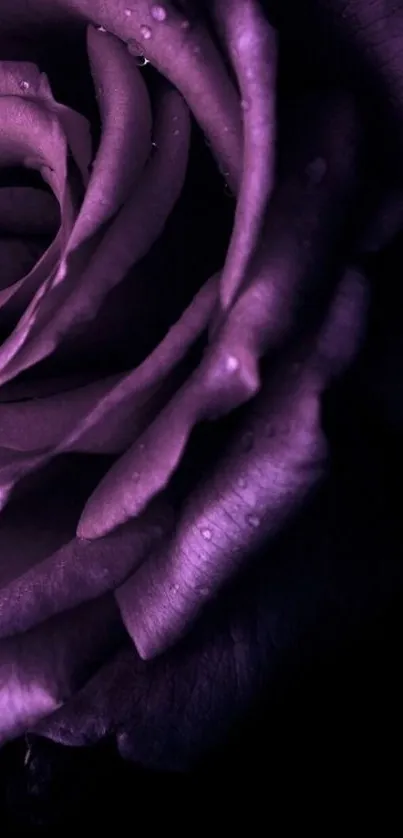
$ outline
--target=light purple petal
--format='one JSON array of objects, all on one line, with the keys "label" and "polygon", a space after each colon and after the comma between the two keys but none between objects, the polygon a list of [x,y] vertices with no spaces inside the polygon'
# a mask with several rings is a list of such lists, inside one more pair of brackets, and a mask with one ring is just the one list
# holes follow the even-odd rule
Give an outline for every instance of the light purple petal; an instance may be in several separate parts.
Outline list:
[{"label": "light purple petal", "polygon": [[153,3],[148,0],[138,0],[130,6],[130,15],[125,14],[125,3],[106,3],[101,0],[62,0],[58,5],[61,10],[71,9],[83,19],[89,21],[113,34],[126,43],[134,54],[143,54],[182,94],[209,141],[212,150],[231,187],[236,190],[240,179],[242,163],[242,124],[240,102],[219,52],[216,48],[197,4],[193,5],[194,12],[191,19],[179,12],[169,0],[164,3],[167,14],[163,21],[156,20],[152,14]]},{"label": "light purple petal", "polygon": [[[323,294],[322,275],[320,288],[311,287],[313,265],[320,274],[331,267],[333,249],[341,230],[354,176],[357,135],[356,115],[349,99],[337,97],[324,104],[316,102],[302,146],[299,138],[292,137],[289,164],[275,191],[266,222],[265,237],[256,258],[254,272],[246,289],[240,296],[215,335],[200,365],[171,401],[133,446],[111,469],[87,504],[80,522],[79,532],[82,537],[99,537],[141,511],[152,497],[164,488],[179,464],[192,430],[198,421],[225,414],[257,394],[260,386],[259,359],[264,353],[280,345],[294,332],[300,313],[299,307],[305,294],[314,306],[317,296]],[[326,173],[322,170],[320,179],[313,175],[309,166],[313,159],[326,160]]]},{"label": "light purple petal", "polygon": [[123,528],[115,534],[99,543],[85,541],[75,538],[22,574],[11,580],[8,585],[0,587],[0,638],[23,632],[59,613],[101,596],[121,584],[148,555],[150,550],[172,529],[172,520],[167,505],[158,502],[152,506],[143,517]]},{"label": "light purple petal", "polygon": [[[20,403],[0,405],[0,434],[5,450],[0,458],[0,508],[4,508],[16,483],[57,455],[69,451],[115,453],[126,449],[156,415],[159,409],[166,401],[175,385],[176,367],[206,327],[217,300],[217,280],[213,278],[202,289],[163,340],[141,365],[128,375],[117,376],[45,399],[38,398]],[[28,451],[25,456],[18,452]],[[13,456],[12,448],[18,453]]]},{"label": "light purple petal", "polygon": [[170,545],[159,549],[116,593],[122,616],[141,656],[147,659],[163,651],[181,636],[203,607],[264,540],[273,535],[300,506],[324,474],[327,445],[321,427],[321,397],[330,377],[341,372],[351,361],[361,343],[366,314],[367,291],[362,276],[351,270],[344,279],[327,320],[316,340],[282,364],[254,404],[244,428],[236,436],[226,456],[186,504]]},{"label": "light purple petal", "polygon": [[108,598],[101,598],[95,602],[73,612],[68,612],[25,635],[0,641],[0,746],[9,739],[22,734],[31,726],[60,706],[94,669],[94,663],[115,651],[122,637],[120,623],[113,602]]},{"label": "light purple petal", "polygon": [[[9,363],[0,376],[0,383],[5,383],[24,369],[31,366],[49,355],[72,326],[93,319],[108,292],[125,278],[129,270],[149,249],[161,232],[180,194],[186,173],[189,142],[189,118],[187,109],[182,99],[175,91],[168,89],[162,93],[156,117],[155,136],[157,147],[131,196],[112,223],[82,274],[78,269],[64,282],[52,289],[50,282],[44,286],[28,308],[20,326],[20,334],[11,338],[13,352]],[[173,122],[174,115],[178,121]]]},{"label": "light purple petal", "polygon": [[85,185],[87,185],[90,165],[92,160],[92,143],[90,126],[86,118],[72,109],[55,101],[47,77],[31,62],[1,62],[0,79],[0,96],[17,96],[32,101],[36,101],[46,105],[47,109],[57,117],[63,129],[73,157],[79,169]]},{"label": "light purple petal", "polygon": [[262,230],[264,215],[274,182],[276,131],[276,92],[277,53],[276,36],[255,0],[214,0],[213,7],[229,57],[235,71],[242,99],[244,148],[241,180],[237,202],[234,227],[221,279],[221,299],[224,309],[228,309],[244,279]]},{"label": "light purple petal", "polygon": [[89,58],[101,113],[102,131],[100,146],[97,153],[83,203],[64,258],[75,249],[116,213],[130,193],[133,186],[143,169],[151,149],[151,108],[147,90],[140,72],[122,44],[115,38],[89,26],[87,38]]}]

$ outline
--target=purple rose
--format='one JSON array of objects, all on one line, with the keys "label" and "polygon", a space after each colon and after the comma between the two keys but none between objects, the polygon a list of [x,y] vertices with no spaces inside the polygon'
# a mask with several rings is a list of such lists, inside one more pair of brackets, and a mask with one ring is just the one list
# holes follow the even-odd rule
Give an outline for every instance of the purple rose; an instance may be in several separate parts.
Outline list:
[{"label": "purple rose", "polygon": [[[287,5],[291,20],[257,0],[213,0],[209,3],[139,0],[11,0],[0,12],[0,329],[0,743],[32,728],[61,741],[81,744],[114,732],[122,754],[134,759],[182,764],[183,755],[173,733],[182,711],[175,705],[164,755],[147,756],[151,727],[171,718],[166,684],[180,682],[180,709],[191,702],[190,680],[201,695],[182,728],[187,758],[215,739],[224,714],[230,722],[248,703],[268,665],[266,641],[257,657],[251,627],[260,608],[270,620],[283,584],[273,575],[263,588],[251,559],[273,548],[309,505],[329,473],[331,448],[323,424],[323,397],[352,365],[364,343],[371,294],[362,256],[380,250],[401,227],[402,193],[385,165],[370,182],[381,123],[370,133],[372,113],[365,95],[366,53],[359,39],[376,24],[359,1],[341,15],[338,2],[308,3],[304,30],[292,3]],[[386,48],[370,41],[368,87],[385,84],[391,96],[379,97],[379,112],[398,137],[401,106],[399,61],[385,62]],[[330,583],[318,559],[318,585],[306,593],[310,620],[314,620]],[[356,84],[337,58],[337,48],[346,43],[356,64]],[[246,603],[235,584],[249,563],[250,591]],[[325,57],[320,45],[324,23],[334,38]],[[203,692],[211,677],[218,680],[209,710]],[[303,589],[303,564],[297,565],[295,585]],[[289,59],[294,50],[302,69],[299,75]],[[399,161],[391,142],[391,171]],[[147,693],[147,710],[138,710]]]}]

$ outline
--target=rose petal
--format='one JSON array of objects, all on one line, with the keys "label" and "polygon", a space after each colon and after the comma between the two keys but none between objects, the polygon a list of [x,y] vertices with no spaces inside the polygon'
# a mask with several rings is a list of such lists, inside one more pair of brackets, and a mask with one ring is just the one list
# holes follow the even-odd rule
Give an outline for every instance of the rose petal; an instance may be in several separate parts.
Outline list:
[{"label": "rose petal", "polygon": [[[141,662],[134,647],[119,651],[70,701],[38,727],[36,731],[66,745],[84,746],[114,734],[122,757],[161,770],[189,769],[202,754],[222,741],[231,730],[238,734],[240,720],[256,712],[255,702],[266,685],[276,692],[278,671],[298,674],[321,651],[321,660],[328,659],[329,651],[345,640],[350,645],[356,627],[365,625],[367,616],[379,628],[379,609],[389,609],[396,592],[401,596],[403,577],[396,536],[398,524],[383,461],[384,451],[379,458],[368,457],[369,448],[365,445],[356,458],[348,456],[348,470],[335,475],[283,536],[262,551],[256,564],[233,585],[222,591],[183,641],[153,661]],[[251,751],[252,763],[256,753],[256,740]],[[277,716],[270,721],[274,729],[278,724]],[[357,497],[364,501],[357,505]]]},{"label": "rose petal", "polygon": [[[115,593],[126,626],[142,658],[152,658],[174,643],[190,625],[205,604],[263,541],[274,534],[305,500],[308,494],[323,476],[327,445],[321,429],[321,396],[331,376],[341,372],[352,360],[362,339],[366,310],[366,288],[360,275],[351,270],[343,280],[326,322],[314,344],[302,360],[300,356],[286,362],[266,387],[254,407],[252,417],[213,474],[187,503],[169,548],[165,545]],[[251,450],[242,453],[244,439]]]},{"label": "rose petal", "polygon": [[0,642],[0,744],[23,733],[32,725],[57,708],[88,675],[96,670],[98,661],[115,651],[122,639],[122,627],[111,598],[101,598],[95,602],[56,618],[21,638],[14,638]]},{"label": "rose petal", "polygon": [[[266,224],[266,235],[249,285],[230,311],[197,370],[134,445],[111,469],[85,507],[78,531],[83,538],[99,537],[141,511],[151,498],[166,485],[179,463],[194,425],[202,419],[213,418],[236,407],[256,394],[260,385],[258,360],[267,350],[279,345],[294,332],[302,297],[306,296],[312,308],[325,293],[323,288],[312,287],[313,264],[321,281],[324,272],[334,267],[333,247],[339,236],[355,170],[356,134],[357,130],[355,113],[348,100],[335,98],[328,103],[316,103],[302,149],[299,136],[297,147],[292,148],[294,159],[289,162],[284,179],[280,180],[272,201]],[[319,180],[305,167],[318,156],[326,160],[327,170]]]},{"label": "rose petal", "polygon": [[274,183],[275,143],[275,95],[277,60],[276,38],[256,0],[215,0],[213,7],[232,64],[236,74],[242,99],[244,151],[241,180],[237,202],[234,227],[221,279],[221,299],[224,310],[229,307],[243,281],[262,229],[264,214]]},{"label": "rose petal", "polygon": [[88,50],[92,73],[100,107],[102,124],[102,135],[83,203],[65,254],[64,259],[86,239],[114,215],[128,196],[133,185],[143,169],[151,149],[151,110],[148,93],[140,72],[122,44],[115,38],[89,26],[87,37]]},{"label": "rose petal", "polygon": [[[24,277],[9,288],[3,289],[0,294],[0,305],[4,306],[11,301],[14,309],[31,297],[35,292],[41,294],[37,290],[55,266],[57,258],[71,231],[74,217],[72,199],[67,181],[67,148],[66,139],[57,117],[43,105],[39,98],[32,100],[10,95],[0,98],[1,127],[0,132],[0,163],[8,165],[23,165],[38,169],[53,191],[60,207],[62,224],[57,236],[34,268]],[[26,316],[23,316],[13,333],[3,344],[0,350],[0,369],[6,366],[26,339]],[[7,72],[8,85],[21,81],[16,66],[11,62]]]},{"label": "rose petal", "polygon": [[[0,457],[0,484],[1,490],[0,509],[4,507],[16,483],[32,471],[42,466],[56,455],[68,451],[114,452],[124,450],[143,429],[147,421],[154,417],[158,408],[166,399],[175,383],[175,369],[205,328],[217,300],[217,280],[213,277],[202,289],[162,341],[137,369],[125,376],[115,376],[92,385],[48,399],[38,399],[18,404],[0,404],[0,432],[4,447],[30,452],[28,456],[13,456],[9,450],[6,457]],[[41,448],[45,448],[44,452],[37,452]]]},{"label": "rose petal", "polygon": [[92,143],[90,126],[86,118],[72,109],[55,101],[47,78],[32,62],[14,62],[9,61],[0,63],[0,96],[22,96],[27,100],[39,102],[46,105],[47,109],[57,117],[63,129],[74,159],[80,171],[85,185],[87,185],[92,155]]},{"label": "rose petal", "polygon": [[[63,255],[60,268],[54,280],[58,285],[62,278],[68,284],[71,279],[66,261],[69,254],[76,249],[116,212],[126,196],[136,176],[141,172],[151,146],[151,117],[148,95],[138,70],[122,45],[111,36],[104,39],[90,28],[88,39],[95,81],[102,84],[100,98],[105,124],[100,146],[86,193],[86,197]],[[20,349],[24,347],[48,296],[52,289],[53,279],[49,278],[47,284],[42,271],[38,282],[38,276],[30,277],[29,287],[40,288],[12,336],[5,342],[0,353],[0,363],[3,367],[2,382],[8,380],[17,372],[7,372],[6,363],[10,364]],[[121,154],[130,161],[130,168],[121,168]],[[49,255],[45,255],[45,272],[49,271]],[[47,344],[47,355],[52,350]],[[116,160],[117,168],[110,164]]]},{"label": "rose petal", "polygon": [[[181,92],[209,141],[222,170],[226,172],[227,181],[235,191],[240,178],[242,163],[242,127],[239,100],[220,55],[201,16],[194,15],[191,21],[167,0],[165,6],[167,14],[162,22],[152,17],[152,3],[147,0],[138,0],[130,7],[131,15],[126,15],[124,4],[106,3],[101,0],[75,0],[66,4],[79,15],[120,38],[135,53],[141,53]],[[66,7],[62,0],[60,8]]]},{"label": "rose petal", "polygon": [[167,505],[158,503],[149,509],[145,516],[121,530],[112,537],[104,539],[101,544],[85,541],[75,538],[22,574],[13,578],[10,583],[0,589],[0,638],[23,632],[57,614],[100,596],[122,583],[147,556],[149,552],[172,528],[172,521]]},{"label": "rose petal", "polygon": [[[3,370],[0,376],[0,384],[6,382],[23,370],[49,355],[72,326],[93,318],[109,290],[122,281],[133,264],[145,255],[162,230],[168,217],[180,194],[186,173],[190,128],[188,111],[181,97],[174,91],[168,89],[162,94],[156,120],[156,152],[151,158],[131,198],[122,208],[104,236],[84,274],[79,272],[74,276],[69,276],[69,281],[53,289],[53,294],[47,294],[48,287],[44,288],[41,295],[28,308],[24,319],[24,328],[20,339],[14,338],[14,343],[20,351]],[[172,118],[177,115],[177,128],[172,128]],[[45,304],[41,298],[47,293]]]}]

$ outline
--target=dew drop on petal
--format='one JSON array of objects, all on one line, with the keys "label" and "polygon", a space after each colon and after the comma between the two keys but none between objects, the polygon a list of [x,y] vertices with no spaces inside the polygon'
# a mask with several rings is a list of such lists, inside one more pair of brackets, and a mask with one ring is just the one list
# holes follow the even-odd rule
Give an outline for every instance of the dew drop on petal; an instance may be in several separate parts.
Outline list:
[{"label": "dew drop on petal", "polygon": [[158,4],[151,6],[151,17],[158,22],[163,22],[165,19],[166,21],[167,13],[165,9],[162,5]]},{"label": "dew drop on petal", "polygon": [[259,527],[260,523],[260,521],[259,517],[253,514],[247,516],[247,522],[254,528],[255,528]]},{"label": "dew drop on petal", "polygon": [[248,100],[244,99],[242,99],[240,104],[242,109],[242,110],[246,111],[249,110],[250,106],[250,104]]},{"label": "dew drop on petal", "polygon": [[128,8],[127,7],[124,11],[124,13],[126,17],[130,17],[132,14],[132,10]]},{"label": "dew drop on petal", "polygon": [[98,32],[102,33],[106,33],[107,30],[106,29],[104,26],[98,26],[97,29]]},{"label": "dew drop on petal", "polygon": [[144,40],[148,40],[151,38],[152,32],[150,27],[146,25],[141,25],[140,28],[140,33]]},{"label": "dew drop on petal", "polygon": [[174,136],[179,136],[180,132],[179,129],[175,129],[173,133]]},{"label": "dew drop on petal", "polygon": [[179,586],[178,584],[174,584],[170,586],[171,593],[173,594],[177,594],[179,591]]},{"label": "dew drop on petal", "polygon": [[180,25],[180,28],[185,31],[189,30],[190,26],[190,21],[188,20],[183,20]]},{"label": "dew drop on petal", "polygon": [[202,535],[205,540],[210,540],[212,536],[211,530],[207,528],[206,528],[201,531],[201,533]]},{"label": "dew drop on petal", "polygon": [[199,592],[200,596],[205,597],[209,597],[211,592],[210,593],[210,589],[206,587],[203,587],[199,589]]},{"label": "dew drop on petal", "polygon": [[235,356],[229,355],[226,362],[226,367],[229,372],[233,372],[237,370],[239,367],[239,361]]},{"label": "dew drop on petal", "polygon": [[29,87],[30,87],[29,83],[25,80],[22,80],[19,85],[20,89],[24,92],[28,91]]}]

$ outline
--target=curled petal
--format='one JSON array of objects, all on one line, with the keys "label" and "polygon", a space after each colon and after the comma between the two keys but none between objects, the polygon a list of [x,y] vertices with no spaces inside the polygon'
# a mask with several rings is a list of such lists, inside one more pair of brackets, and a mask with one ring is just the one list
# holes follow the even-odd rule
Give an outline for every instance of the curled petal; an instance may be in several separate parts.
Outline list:
[{"label": "curled petal", "polygon": [[[19,351],[14,352],[7,367],[0,376],[0,383],[6,382],[23,370],[50,355],[64,335],[74,326],[94,317],[108,292],[122,280],[134,264],[145,255],[162,230],[181,192],[187,167],[190,127],[188,112],[185,103],[175,91],[168,89],[161,96],[156,121],[156,152],[150,159],[131,197],[122,208],[110,226],[84,272],[79,271],[69,277],[69,281],[61,284],[52,289],[49,284],[44,286],[28,308],[21,324],[21,334],[18,340],[14,336],[14,345]],[[177,116],[177,123],[172,122],[173,116]]]},{"label": "curled petal", "polygon": [[23,632],[57,614],[99,597],[123,582],[127,577],[147,556],[149,552],[171,528],[172,524],[167,508],[158,503],[141,518],[100,543],[84,541],[76,538],[63,545],[58,551],[37,564],[6,586],[0,589],[0,638]]},{"label": "curled petal", "polygon": [[[367,627],[367,617],[374,627],[374,638],[378,636],[380,607],[388,611],[392,602],[398,603],[402,593],[402,564],[398,555],[397,522],[382,458],[362,456],[363,448],[347,471],[333,477],[282,537],[274,540],[237,583],[222,591],[182,642],[152,661],[141,662],[133,646],[115,654],[73,698],[37,728],[37,732],[70,746],[88,745],[115,733],[122,757],[161,770],[186,769],[234,728],[238,734],[240,717],[249,718],[266,683],[271,693],[287,660],[287,679],[290,672],[301,673],[301,661],[312,661],[318,651],[324,663],[329,660],[329,648],[339,650],[342,637],[350,645],[358,625]],[[275,715],[269,727],[270,742],[278,720]],[[256,752],[256,739],[250,751],[252,762]],[[380,511],[388,526],[379,526]],[[364,502],[356,507],[358,495]]]},{"label": "curled petal", "polygon": [[0,745],[9,739],[22,734],[30,727],[60,706],[87,677],[96,670],[97,662],[116,650],[122,638],[121,623],[112,599],[106,597],[77,610],[58,617],[26,635],[1,641],[0,646]]},{"label": "curled petal", "polygon": [[[155,414],[175,384],[176,369],[192,345],[205,329],[217,299],[217,281],[214,276],[202,289],[164,339],[136,370],[124,376],[118,376],[46,399],[37,398],[33,401],[0,405],[0,431],[4,446],[8,448],[0,459],[0,481],[1,493],[0,508],[4,507],[15,484],[32,471],[42,466],[53,457],[67,451],[115,453],[126,449]],[[30,452],[25,455],[10,456],[11,449]],[[34,451],[43,447],[45,452]]]},{"label": "curled petal", "polygon": [[274,182],[276,103],[275,93],[277,61],[276,37],[255,0],[215,0],[213,6],[231,62],[235,71],[242,99],[244,148],[241,180],[237,202],[234,227],[221,279],[221,299],[224,310],[229,307],[243,281],[262,229],[264,215]]},{"label": "curled petal", "polygon": [[[334,260],[334,244],[339,237],[347,202],[351,192],[356,146],[356,117],[349,100],[337,98],[324,106],[320,103],[309,125],[305,148],[293,147],[294,159],[274,193],[268,215],[264,239],[249,283],[228,313],[196,371],[129,451],[114,465],[88,502],[80,522],[79,533],[86,538],[99,537],[141,511],[151,498],[165,487],[179,463],[193,428],[198,421],[226,413],[256,395],[260,386],[259,359],[267,350],[280,345],[295,332],[302,300],[309,300],[313,310],[324,293],[323,274]],[[326,159],[326,172],[318,179],[307,166],[319,156]],[[313,265],[320,279],[319,288],[312,286]]]},{"label": "curled petal", "polygon": [[[0,98],[0,163],[7,165],[24,165],[30,168],[38,169],[54,193],[60,207],[61,219],[61,226],[58,234],[40,260],[29,273],[11,286],[0,291],[0,304],[5,307],[11,300],[14,307],[34,294],[34,299],[42,297],[44,290],[43,283],[55,267],[58,258],[71,232],[74,219],[73,203],[67,179],[67,145],[66,138],[57,117],[37,100],[27,100],[11,95]],[[14,331],[0,348],[0,377],[26,340],[30,327],[30,320],[26,312],[21,318]]]},{"label": "curled petal", "polygon": [[92,143],[89,123],[86,118],[72,109],[55,101],[46,75],[38,70],[35,64],[28,62],[15,62],[7,61],[0,63],[0,96],[16,96],[45,105],[47,109],[57,117],[63,129],[74,159],[79,169],[85,185],[87,184],[89,167],[92,159]]},{"label": "curled petal", "polygon": [[111,390],[120,378],[120,376],[113,376],[83,387],[42,398],[37,396],[33,399],[29,399],[0,405],[0,436],[3,446],[13,450],[31,452],[37,450],[55,447],[69,432],[105,394]]},{"label": "curled petal", "polygon": [[94,162],[84,201],[79,214],[64,258],[88,238],[120,208],[143,169],[151,149],[151,108],[147,90],[140,72],[122,44],[115,38],[89,27],[87,41],[91,68],[100,106],[102,125],[101,143]]},{"label": "curled petal", "polygon": [[164,6],[166,14],[163,20],[157,20],[152,13],[153,3],[149,0],[138,0],[130,6],[131,15],[125,15],[125,4],[106,4],[101,0],[75,0],[71,7],[85,19],[94,22],[124,41],[135,54],[142,54],[181,92],[209,141],[213,152],[232,189],[237,192],[242,168],[242,125],[239,98],[226,70],[224,63],[200,14],[194,13],[191,20],[175,8],[174,4],[166,0]]},{"label": "curled petal", "polygon": [[353,358],[362,337],[366,308],[366,291],[361,275],[349,271],[342,284],[327,320],[318,337],[303,358],[289,359],[265,388],[253,407],[251,419],[232,445],[226,457],[186,505],[170,545],[159,550],[115,594],[126,626],[142,658],[150,658],[163,651],[180,637],[205,604],[238,569],[248,556],[269,536],[273,536],[281,526],[300,506],[323,475],[327,447],[321,428],[321,395],[332,375],[341,371]]}]

